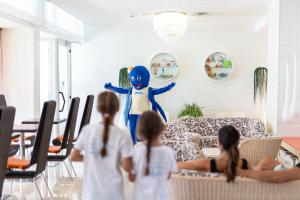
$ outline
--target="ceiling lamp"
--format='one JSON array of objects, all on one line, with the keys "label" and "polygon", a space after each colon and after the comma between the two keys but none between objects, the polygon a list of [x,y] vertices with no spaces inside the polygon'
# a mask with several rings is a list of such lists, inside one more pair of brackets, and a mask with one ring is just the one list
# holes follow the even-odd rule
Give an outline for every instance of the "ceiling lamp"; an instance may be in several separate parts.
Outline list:
[{"label": "ceiling lamp", "polygon": [[165,42],[173,42],[180,38],[180,37],[184,35],[184,34],[187,29],[187,17],[186,13],[182,12],[171,11],[168,11],[164,12],[160,12],[155,14],[154,17],[154,30],[157,32],[161,39]]}]

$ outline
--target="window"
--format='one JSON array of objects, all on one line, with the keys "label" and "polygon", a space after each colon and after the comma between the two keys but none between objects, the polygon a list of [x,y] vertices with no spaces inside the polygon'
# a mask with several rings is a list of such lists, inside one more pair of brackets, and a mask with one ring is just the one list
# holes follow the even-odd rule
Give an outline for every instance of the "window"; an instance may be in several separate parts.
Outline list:
[{"label": "window", "polygon": [[70,14],[64,10],[58,7],[52,3],[47,1],[45,4],[45,18],[46,22],[50,24],[50,25],[68,32],[82,37],[83,35],[83,25],[82,21],[81,21]]}]

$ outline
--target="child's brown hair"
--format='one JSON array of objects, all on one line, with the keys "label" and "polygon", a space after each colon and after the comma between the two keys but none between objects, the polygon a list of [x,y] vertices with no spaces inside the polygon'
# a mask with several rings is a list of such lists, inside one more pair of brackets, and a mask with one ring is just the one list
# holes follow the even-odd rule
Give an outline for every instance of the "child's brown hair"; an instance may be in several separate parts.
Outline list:
[{"label": "child's brown hair", "polygon": [[115,115],[118,112],[119,108],[119,102],[118,98],[114,93],[107,91],[103,92],[98,95],[97,109],[101,114],[103,118],[104,123],[103,138],[102,137],[103,142],[103,146],[100,152],[101,156],[103,157],[107,156],[107,151],[106,147],[109,137],[109,127],[112,122]]},{"label": "child's brown hair", "polygon": [[146,140],[147,151],[146,154],[147,163],[145,171],[145,175],[149,175],[149,167],[151,152],[151,147],[154,140],[162,133],[164,129],[164,125],[161,119],[157,113],[155,112],[150,111],[146,111],[140,116],[138,124],[138,130],[137,128],[139,135],[143,138],[141,139]]}]

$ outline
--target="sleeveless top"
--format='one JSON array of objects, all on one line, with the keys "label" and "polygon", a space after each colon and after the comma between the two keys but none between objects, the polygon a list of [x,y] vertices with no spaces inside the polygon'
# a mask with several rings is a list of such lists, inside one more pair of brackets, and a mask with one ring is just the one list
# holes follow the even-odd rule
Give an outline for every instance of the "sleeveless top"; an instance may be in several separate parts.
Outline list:
[{"label": "sleeveless top", "polygon": [[150,103],[148,97],[148,92],[149,88],[147,87],[144,88],[139,90],[138,90],[134,88],[132,90],[132,101],[131,108],[129,114],[133,114],[140,115],[145,111],[151,110],[150,109]]},{"label": "sleeveless top", "polygon": [[[211,159],[210,162],[210,169],[211,167],[210,172],[219,172],[217,169],[216,159]],[[242,169],[248,169],[248,161],[245,159],[241,159],[242,161]]]}]

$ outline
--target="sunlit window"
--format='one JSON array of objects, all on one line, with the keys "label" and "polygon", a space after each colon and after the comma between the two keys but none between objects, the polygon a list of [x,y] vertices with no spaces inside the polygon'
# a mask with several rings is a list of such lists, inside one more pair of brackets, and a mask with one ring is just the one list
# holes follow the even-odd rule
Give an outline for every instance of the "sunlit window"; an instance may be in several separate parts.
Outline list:
[{"label": "sunlit window", "polygon": [[26,16],[37,17],[39,17],[39,12],[41,8],[41,0],[0,0],[1,6],[2,8],[5,12],[14,13],[14,15],[23,15],[18,17],[26,18]]},{"label": "sunlit window", "polygon": [[64,10],[58,7],[50,2],[47,1],[45,4],[45,16],[47,23],[49,23],[54,26],[74,34],[77,35],[82,36],[83,30],[83,25],[82,21],[81,21],[70,14]]}]

